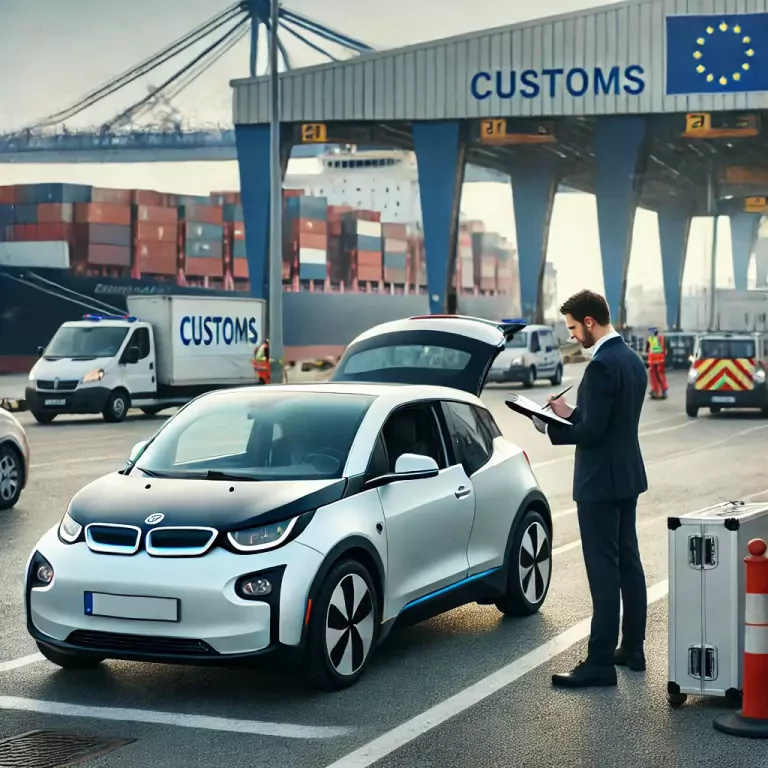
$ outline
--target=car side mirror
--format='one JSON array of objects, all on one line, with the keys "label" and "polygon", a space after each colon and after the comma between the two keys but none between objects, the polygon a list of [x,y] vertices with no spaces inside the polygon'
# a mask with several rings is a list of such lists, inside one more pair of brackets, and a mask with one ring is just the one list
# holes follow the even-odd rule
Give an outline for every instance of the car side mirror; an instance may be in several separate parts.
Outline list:
[{"label": "car side mirror", "polygon": [[366,489],[377,488],[395,482],[407,480],[428,479],[439,475],[439,467],[433,458],[423,455],[405,453],[397,459],[394,472],[370,479],[366,484]]},{"label": "car side mirror", "polygon": [[125,355],[125,359],[126,363],[131,364],[135,364],[139,362],[140,356],[139,349],[134,346],[127,348]]},{"label": "car side mirror", "polygon": [[145,447],[149,441],[145,440],[146,441],[141,441],[135,444],[131,450],[129,456],[129,458],[126,463],[128,464],[132,464],[138,459]]},{"label": "car side mirror", "polygon": [[38,356],[41,357],[42,357],[45,351],[45,347],[41,346],[39,346],[38,349]]}]

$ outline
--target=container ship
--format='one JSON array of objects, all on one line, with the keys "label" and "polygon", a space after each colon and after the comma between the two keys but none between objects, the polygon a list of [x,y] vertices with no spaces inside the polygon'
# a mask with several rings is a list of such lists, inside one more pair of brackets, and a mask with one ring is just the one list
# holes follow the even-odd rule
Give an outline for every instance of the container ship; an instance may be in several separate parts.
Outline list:
[{"label": "container ship", "polygon": [[[26,372],[62,322],[90,313],[123,313],[129,295],[228,295],[250,289],[240,192],[213,192],[206,196],[161,193],[142,189],[108,189],[76,184],[32,184],[0,187],[0,373]],[[385,152],[334,152],[315,159],[321,166],[307,173],[290,173],[284,188],[283,241],[284,338],[286,362],[337,356],[356,335],[374,324],[428,311],[424,242],[420,227],[418,182],[410,153]],[[499,234],[486,231],[483,221],[463,220],[459,228],[455,282],[460,313],[494,319],[520,314],[517,256],[513,247]]]}]

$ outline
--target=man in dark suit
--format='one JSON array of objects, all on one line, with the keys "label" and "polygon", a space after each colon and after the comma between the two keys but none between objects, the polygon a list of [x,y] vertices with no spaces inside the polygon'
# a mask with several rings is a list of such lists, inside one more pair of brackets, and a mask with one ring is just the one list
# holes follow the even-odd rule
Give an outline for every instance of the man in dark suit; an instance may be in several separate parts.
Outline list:
[{"label": "man in dark suit", "polygon": [[[545,425],[537,418],[536,427],[547,434],[554,445],[575,445],[573,496],[577,506],[583,553],[593,605],[593,614],[587,659],[570,672],[553,675],[553,684],[566,687],[609,686],[617,683],[615,665],[624,665],[637,672],[645,669],[644,647],[647,611],[647,592],[636,532],[636,509],[638,496],[647,490],[647,479],[639,442],[638,427],[647,388],[647,374],[643,362],[612,327],[608,305],[604,297],[590,291],[582,291],[569,298],[560,309],[571,335],[584,347],[594,350],[578,390],[576,407],[572,409],[562,398],[550,402],[553,412],[571,422],[573,426]],[[617,648],[621,599],[624,606],[621,646]]]}]

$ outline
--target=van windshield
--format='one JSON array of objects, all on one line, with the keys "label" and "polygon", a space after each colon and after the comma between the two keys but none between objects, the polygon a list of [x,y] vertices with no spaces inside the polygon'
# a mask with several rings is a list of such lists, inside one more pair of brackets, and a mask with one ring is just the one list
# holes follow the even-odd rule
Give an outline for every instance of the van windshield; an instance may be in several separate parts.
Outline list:
[{"label": "van windshield", "polygon": [[528,333],[518,333],[510,340],[506,344],[505,349],[526,349],[528,345]]},{"label": "van windshield", "polygon": [[706,339],[701,341],[698,356],[699,359],[738,359],[751,358],[755,357],[755,344],[753,340],[749,339]]},{"label": "van windshield", "polygon": [[114,357],[120,348],[129,329],[117,326],[63,326],[57,332],[45,350],[44,358],[49,360],[66,358],[81,359],[92,359],[102,357]]}]

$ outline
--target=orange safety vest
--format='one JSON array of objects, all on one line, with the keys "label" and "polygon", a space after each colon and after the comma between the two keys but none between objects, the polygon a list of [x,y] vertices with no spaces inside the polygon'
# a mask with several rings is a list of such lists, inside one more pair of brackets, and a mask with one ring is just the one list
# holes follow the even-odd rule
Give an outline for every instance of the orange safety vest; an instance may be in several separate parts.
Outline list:
[{"label": "orange safety vest", "polygon": [[269,342],[266,341],[254,350],[252,362],[252,366],[259,378],[264,380],[267,385],[271,380],[271,376],[269,354]]},{"label": "orange safety vest", "polygon": [[664,337],[660,335],[657,336],[649,336],[648,341],[649,350],[648,361],[651,364],[665,363],[665,344]]}]

